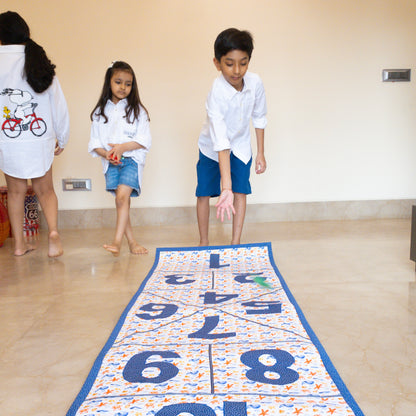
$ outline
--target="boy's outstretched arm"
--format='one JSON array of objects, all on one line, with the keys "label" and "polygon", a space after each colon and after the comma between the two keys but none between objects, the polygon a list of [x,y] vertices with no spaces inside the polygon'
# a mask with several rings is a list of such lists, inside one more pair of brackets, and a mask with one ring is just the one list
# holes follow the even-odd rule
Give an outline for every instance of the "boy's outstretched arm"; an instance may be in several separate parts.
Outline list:
[{"label": "boy's outstretched arm", "polygon": [[257,144],[257,154],[255,162],[255,170],[256,174],[260,174],[265,172],[266,168],[266,162],[264,154],[264,129],[255,128],[257,129],[255,129]]},{"label": "boy's outstretched arm", "polygon": [[224,212],[227,212],[228,219],[231,219],[230,210],[235,214],[235,210],[233,204],[234,196],[232,190],[231,174],[230,161],[230,150],[226,149],[218,152],[219,165],[221,177],[221,192],[220,196],[216,205],[217,211],[217,218],[221,218],[222,222],[224,219]]}]

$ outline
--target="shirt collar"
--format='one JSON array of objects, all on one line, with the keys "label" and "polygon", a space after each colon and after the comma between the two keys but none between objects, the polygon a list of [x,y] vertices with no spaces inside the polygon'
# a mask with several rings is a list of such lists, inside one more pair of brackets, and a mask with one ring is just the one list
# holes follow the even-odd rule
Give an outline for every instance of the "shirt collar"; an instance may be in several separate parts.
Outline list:
[{"label": "shirt collar", "polygon": [[123,106],[123,107],[127,105],[127,98],[121,100],[116,104],[110,99],[108,99],[107,104],[112,106],[115,107],[119,106]]},{"label": "shirt collar", "polygon": [[219,77],[221,84],[223,87],[226,95],[230,98],[239,93],[245,93],[250,90],[250,86],[249,88],[246,78],[246,74],[243,78],[244,83],[243,88],[241,91],[237,91],[233,86],[228,83],[222,73],[221,73]]}]

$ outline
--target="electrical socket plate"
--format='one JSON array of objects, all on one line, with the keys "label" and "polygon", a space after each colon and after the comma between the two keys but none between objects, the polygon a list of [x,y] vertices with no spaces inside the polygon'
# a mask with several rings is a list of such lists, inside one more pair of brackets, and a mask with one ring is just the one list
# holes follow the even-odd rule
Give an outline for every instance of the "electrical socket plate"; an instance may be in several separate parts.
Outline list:
[{"label": "electrical socket plate", "polygon": [[63,191],[91,191],[91,179],[62,179],[62,183]]},{"label": "electrical socket plate", "polygon": [[408,82],[410,81],[411,73],[411,69],[384,69],[382,72],[382,78],[383,82]]}]

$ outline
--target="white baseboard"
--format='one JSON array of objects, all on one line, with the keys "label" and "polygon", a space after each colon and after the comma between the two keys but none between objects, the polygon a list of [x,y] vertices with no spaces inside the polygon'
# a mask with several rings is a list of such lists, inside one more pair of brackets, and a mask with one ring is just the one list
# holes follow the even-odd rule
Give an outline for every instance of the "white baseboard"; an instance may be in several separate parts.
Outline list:
[{"label": "white baseboard", "polygon": [[[305,221],[336,220],[350,220],[396,218],[411,218],[412,204],[416,204],[416,200],[381,200],[377,201],[345,201],[323,202],[286,203],[264,204],[248,204],[245,222],[249,223],[262,222]],[[158,225],[196,224],[196,207],[160,207],[158,208],[132,208],[130,212],[131,221],[133,226]],[[110,209],[72,210],[59,210],[59,229],[95,228],[114,227],[116,218],[115,208]],[[215,221],[215,208],[211,206],[211,222]],[[43,215],[41,215],[41,228],[45,228],[46,224]]]}]

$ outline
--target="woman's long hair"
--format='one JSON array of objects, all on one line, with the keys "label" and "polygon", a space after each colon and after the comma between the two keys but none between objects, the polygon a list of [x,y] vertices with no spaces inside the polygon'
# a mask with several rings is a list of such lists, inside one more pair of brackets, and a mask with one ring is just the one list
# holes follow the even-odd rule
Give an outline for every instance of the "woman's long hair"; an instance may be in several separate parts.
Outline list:
[{"label": "woman's long hair", "polygon": [[138,89],[137,82],[134,72],[131,66],[125,62],[121,61],[116,61],[107,69],[104,80],[104,83],[100,97],[90,116],[93,121],[94,115],[103,117],[106,123],[108,122],[108,118],[105,112],[105,107],[108,101],[112,99],[111,83],[111,79],[114,73],[118,71],[123,71],[131,74],[133,79],[131,91],[127,98],[127,104],[125,117],[128,123],[132,123],[139,118],[140,108],[143,108],[149,118],[148,111],[141,102]]},{"label": "woman's long hair", "polygon": [[55,73],[55,66],[48,58],[44,49],[30,38],[30,30],[27,24],[21,16],[15,12],[10,11],[0,14],[0,40],[3,45],[21,44],[25,44],[25,58],[24,71],[27,81],[36,93],[43,93],[52,83]]}]

